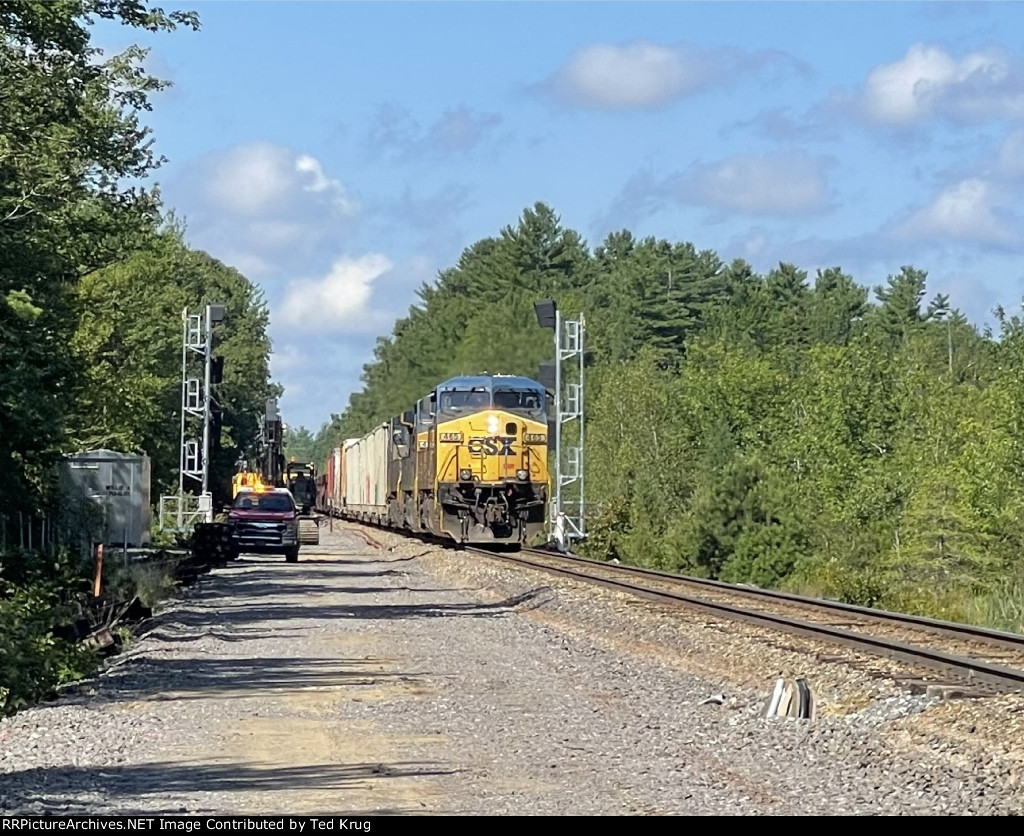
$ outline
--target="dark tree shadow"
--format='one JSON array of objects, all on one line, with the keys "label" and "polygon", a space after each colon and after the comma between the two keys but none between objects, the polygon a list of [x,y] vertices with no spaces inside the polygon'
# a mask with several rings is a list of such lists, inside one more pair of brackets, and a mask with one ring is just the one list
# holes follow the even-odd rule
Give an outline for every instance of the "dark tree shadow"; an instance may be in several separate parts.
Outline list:
[{"label": "dark tree shadow", "polygon": [[395,681],[425,684],[428,678],[437,678],[428,673],[385,670],[393,664],[387,659],[365,658],[360,659],[251,657],[213,658],[163,658],[140,656],[108,671],[104,678],[104,686],[100,694],[89,696],[93,701],[202,699],[227,694],[241,697],[276,691],[300,692],[305,690],[344,687],[372,686]]},{"label": "dark tree shadow", "polygon": [[[392,620],[446,617],[502,617],[512,613],[542,606],[555,596],[551,587],[541,586],[494,603],[429,601],[411,604],[376,604],[344,603],[322,604],[308,598],[302,588],[293,591],[303,599],[292,602],[273,602],[271,595],[276,590],[271,585],[261,591],[266,593],[266,603],[250,589],[245,596],[245,603],[224,605],[222,589],[210,589],[206,593],[181,600],[175,609],[159,614],[140,629],[139,636],[168,627],[178,634],[182,631],[216,630],[239,637],[246,630],[275,634],[280,628],[270,628],[266,622],[306,619]],[[374,590],[382,594],[392,591],[454,592],[459,593],[467,590],[417,590],[411,587],[381,587]],[[365,587],[328,587],[334,593],[359,595],[372,590]]]},{"label": "dark tree shadow", "polygon": [[[108,765],[101,767],[67,766],[30,769],[8,773],[5,788],[6,798],[0,798],[0,814],[87,814],[96,809],[95,803],[81,797],[88,795],[103,797],[102,811],[108,815],[171,815],[233,813],[252,815],[286,815],[289,811],[274,807],[274,794],[282,791],[321,792],[338,791],[338,796],[329,809],[310,815],[371,815],[422,814],[428,811],[421,807],[356,811],[346,809],[344,791],[373,782],[398,778],[430,778],[456,774],[462,770],[432,762],[325,764],[263,768],[240,762],[181,764],[157,762],[137,765]],[[260,809],[227,810],[205,806],[195,798],[199,793],[234,793],[266,794],[268,807]],[[430,810],[435,815],[443,811]]]}]

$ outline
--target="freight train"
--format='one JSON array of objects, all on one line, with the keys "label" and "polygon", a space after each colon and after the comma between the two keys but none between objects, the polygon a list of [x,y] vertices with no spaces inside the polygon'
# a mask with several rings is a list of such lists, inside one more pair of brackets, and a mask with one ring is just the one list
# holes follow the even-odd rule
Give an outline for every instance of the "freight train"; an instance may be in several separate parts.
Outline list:
[{"label": "freight train", "polygon": [[549,493],[547,393],[541,384],[525,377],[486,374],[455,377],[443,382],[404,413],[379,425],[362,438],[349,439],[333,451],[318,482],[317,508],[329,515],[418,533],[429,534],[464,543],[524,545],[544,530]]}]

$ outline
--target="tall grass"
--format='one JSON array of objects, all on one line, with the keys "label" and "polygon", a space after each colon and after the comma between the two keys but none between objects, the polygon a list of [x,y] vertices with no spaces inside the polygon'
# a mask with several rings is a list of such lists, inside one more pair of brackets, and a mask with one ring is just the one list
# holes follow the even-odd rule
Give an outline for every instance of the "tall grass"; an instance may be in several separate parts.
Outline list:
[{"label": "tall grass", "polygon": [[174,594],[179,586],[175,576],[176,561],[159,552],[152,560],[123,563],[117,561],[108,576],[105,571],[106,596],[115,600],[129,601],[136,597],[148,608],[153,608],[159,603]]},{"label": "tall grass", "polygon": [[970,604],[968,610],[969,619],[974,623],[1005,631],[1024,634],[1024,579],[1018,577],[1004,580],[996,584],[991,591],[975,598]]}]

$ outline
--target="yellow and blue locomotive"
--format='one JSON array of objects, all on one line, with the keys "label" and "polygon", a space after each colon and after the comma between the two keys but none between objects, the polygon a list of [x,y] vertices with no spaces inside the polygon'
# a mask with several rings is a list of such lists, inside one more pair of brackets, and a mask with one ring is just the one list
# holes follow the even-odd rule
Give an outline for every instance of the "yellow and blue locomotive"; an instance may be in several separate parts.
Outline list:
[{"label": "yellow and blue locomotive", "polygon": [[342,475],[333,481],[345,494],[331,498],[340,515],[399,528],[449,537],[460,543],[499,543],[522,545],[544,530],[549,496],[547,394],[542,385],[525,377],[486,374],[451,378],[442,383],[410,409],[360,439],[350,439],[331,458],[339,462]]}]

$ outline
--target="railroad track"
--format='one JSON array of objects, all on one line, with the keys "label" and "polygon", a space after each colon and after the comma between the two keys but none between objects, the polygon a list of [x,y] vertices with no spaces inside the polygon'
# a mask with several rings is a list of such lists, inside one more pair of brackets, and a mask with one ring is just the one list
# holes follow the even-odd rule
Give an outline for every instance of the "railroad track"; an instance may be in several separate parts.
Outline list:
[{"label": "railroad track", "polygon": [[680,605],[715,616],[837,644],[935,671],[962,683],[997,691],[1024,692],[1024,636],[923,617],[870,609],[844,603],[678,575],[648,569],[612,564],[544,551],[499,552],[476,548],[465,548],[467,552],[603,586],[663,603]]}]

